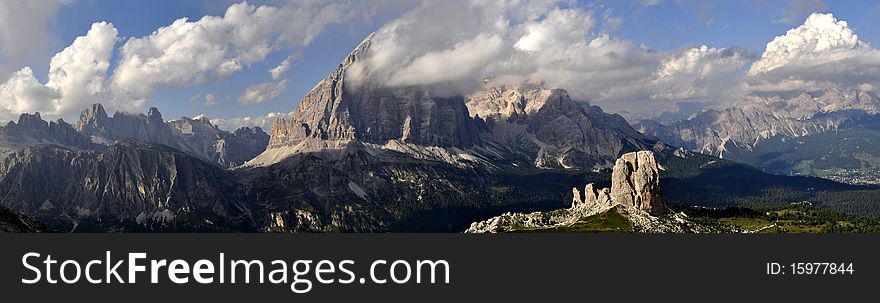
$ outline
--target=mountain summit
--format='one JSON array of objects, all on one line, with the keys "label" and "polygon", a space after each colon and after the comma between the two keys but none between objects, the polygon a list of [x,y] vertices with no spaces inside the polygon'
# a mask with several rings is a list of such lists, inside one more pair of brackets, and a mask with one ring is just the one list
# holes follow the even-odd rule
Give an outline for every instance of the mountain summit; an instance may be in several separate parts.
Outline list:
[{"label": "mountain summit", "polygon": [[[515,85],[491,86],[470,96],[435,96],[429,87],[386,87],[368,80],[348,81],[345,74],[354,64],[369,54],[372,34],[361,43],[323,80],[304,97],[291,117],[278,118],[274,121],[268,150],[247,164],[253,166],[268,166],[294,154],[332,148],[341,148],[354,141],[406,153],[416,157],[450,161],[478,159],[482,162],[497,164],[527,162],[536,167],[585,168],[609,168],[621,153],[647,148],[653,144],[618,116],[605,113],[599,108],[575,101],[563,89],[547,89],[539,85]],[[454,156],[438,156],[436,151]],[[424,151],[427,146],[435,151]]]}]

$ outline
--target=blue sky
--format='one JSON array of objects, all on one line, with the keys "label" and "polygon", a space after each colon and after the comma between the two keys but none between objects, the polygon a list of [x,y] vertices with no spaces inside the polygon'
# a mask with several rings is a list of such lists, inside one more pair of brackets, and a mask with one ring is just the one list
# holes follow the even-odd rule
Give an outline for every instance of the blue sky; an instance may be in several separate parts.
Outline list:
[{"label": "blue sky", "polygon": [[[742,50],[743,56],[759,57],[768,41],[803,23],[811,12],[832,12],[837,19],[846,21],[861,41],[874,45],[880,43],[879,19],[880,6],[877,1],[710,1],[580,1],[562,6],[583,10],[595,19],[596,25],[589,30],[591,36],[607,32],[613,37],[651,51],[668,52],[704,45],[714,48],[733,48]],[[263,59],[247,64],[239,71],[226,78],[172,85],[159,85],[149,96],[144,107],[158,106],[167,119],[204,114],[212,118],[229,118],[264,115],[270,112],[289,112],[294,109],[300,98],[329,72],[364,37],[418,5],[412,1],[392,1],[379,6],[380,10],[365,17],[358,16],[339,24],[329,24],[305,47],[283,46],[275,48]],[[119,1],[75,0],[58,7],[45,23],[48,40],[41,49],[33,49],[36,55],[22,60],[7,59],[0,51],[0,62],[8,65],[8,73],[29,65],[40,82],[47,82],[50,57],[72,43],[76,37],[85,35],[94,22],[105,21],[112,23],[119,36],[112,54],[109,71],[113,71],[119,62],[121,45],[130,37],[144,37],[180,18],[196,21],[206,15],[222,16],[229,6],[239,1],[164,0],[154,1],[123,0]],[[285,89],[275,97],[258,104],[239,105],[238,99],[249,86],[273,81],[268,71],[295,52],[300,55],[293,61],[292,70],[283,76],[287,80]],[[276,1],[248,1],[257,6],[297,6],[298,2]],[[208,94],[215,96],[216,106],[205,106],[203,97]],[[8,75],[0,75],[0,79],[8,79]],[[620,26],[610,25],[617,20]]]}]

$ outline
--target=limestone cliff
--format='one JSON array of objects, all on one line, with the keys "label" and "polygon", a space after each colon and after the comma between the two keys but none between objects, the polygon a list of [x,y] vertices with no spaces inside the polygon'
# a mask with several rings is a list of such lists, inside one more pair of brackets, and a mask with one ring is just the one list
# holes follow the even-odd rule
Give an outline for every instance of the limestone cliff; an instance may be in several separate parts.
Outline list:
[{"label": "limestone cliff", "polygon": [[582,195],[577,188],[573,189],[573,199],[572,208],[584,208],[588,209],[605,208],[616,205],[621,205],[645,211],[654,214],[661,214],[665,212],[666,208],[662,201],[659,182],[660,178],[660,167],[651,151],[639,151],[622,155],[616,162],[612,172],[611,187],[599,189],[592,183],[586,185]]},{"label": "limestone cliff", "polygon": [[82,112],[76,127],[77,131],[95,143],[109,145],[115,142],[129,139],[165,145],[206,161],[227,168],[240,165],[264,151],[269,139],[267,134],[258,128],[242,128],[233,133],[219,129],[206,118],[193,119],[186,117],[166,122],[157,108],[150,108],[146,115],[117,112],[112,117],[108,116],[102,104],[94,104]]},{"label": "limestone cliff", "polygon": [[357,140],[361,142],[383,144],[391,140],[428,146],[455,147],[468,147],[477,141],[478,124],[469,116],[463,97],[440,97],[432,95],[430,91],[413,88],[386,88],[369,83],[363,83],[356,85],[345,81],[346,70],[367,52],[371,43],[369,36],[335,69],[303,98],[292,117],[275,119],[268,148],[274,148],[298,144],[305,139],[332,140]]},{"label": "limestone cliff", "polygon": [[619,155],[630,151],[648,149],[652,144],[641,134],[636,131],[620,116],[606,113],[599,108],[588,103],[575,101],[564,89],[548,89],[538,84],[522,84],[520,85],[502,85],[490,86],[468,98],[467,105],[472,116],[481,117],[487,120],[489,128],[484,141],[489,141],[506,150],[511,154],[524,156],[538,168],[610,168]]}]

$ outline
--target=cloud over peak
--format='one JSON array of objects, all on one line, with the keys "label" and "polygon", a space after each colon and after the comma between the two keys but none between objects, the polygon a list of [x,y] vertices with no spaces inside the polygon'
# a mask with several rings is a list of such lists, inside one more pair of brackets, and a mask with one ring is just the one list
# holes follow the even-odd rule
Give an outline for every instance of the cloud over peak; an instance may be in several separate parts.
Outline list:
[{"label": "cloud over peak", "polygon": [[437,94],[467,95],[481,88],[488,77],[496,81],[540,83],[549,88],[565,88],[576,99],[598,103],[629,101],[712,98],[729,89],[730,79],[741,79],[743,68],[751,59],[738,50],[703,47],[667,52],[659,52],[614,36],[598,27],[594,12],[580,8],[569,8],[561,2],[536,1],[496,2],[429,1],[400,18],[382,27],[372,39],[370,47],[365,56],[348,70],[346,80],[358,84],[366,81],[371,84],[395,87],[417,86],[430,88]]},{"label": "cloud over peak", "polygon": [[480,88],[486,78],[518,79],[522,81],[543,82],[546,86],[568,88],[574,96],[585,100],[602,99],[611,82],[626,83],[651,72],[658,56],[627,41],[614,38],[596,29],[596,19],[590,11],[562,6],[562,1],[522,1],[506,2],[484,1],[426,1],[422,5],[382,27],[372,39],[371,45],[364,58],[353,65],[347,72],[347,81],[395,87],[416,86],[430,87],[437,94],[468,94]]}]

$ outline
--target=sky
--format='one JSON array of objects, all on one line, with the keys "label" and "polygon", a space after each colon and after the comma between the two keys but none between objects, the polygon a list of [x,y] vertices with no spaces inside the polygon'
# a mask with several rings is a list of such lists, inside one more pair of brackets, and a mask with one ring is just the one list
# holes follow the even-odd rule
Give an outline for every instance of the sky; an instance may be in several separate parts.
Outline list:
[{"label": "sky", "polygon": [[270,118],[292,112],[301,98],[370,33],[377,32],[368,55],[345,75],[354,83],[367,81],[392,87],[411,86],[428,87],[438,95],[474,93],[490,78],[493,85],[536,81],[550,88],[566,88],[575,98],[614,111],[656,110],[684,100],[723,104],[753,93],[782,92],[832,87],[872,90],[880,84],[880,54],[872,47],[880,42],[880,1],[779,0],[707,1],[671,0],[592,1],[519,0],[505,1],[326,0],[322,1],[126,0],[0,0],[0,121],[14,120],[22,112],[41,112],[44,118],[75,121],[82,109],[98,101],[111,111],[145,112],[148,107],[158,107],[166,120],[204,115],[227,130],[246,125],[269,126]]}]

